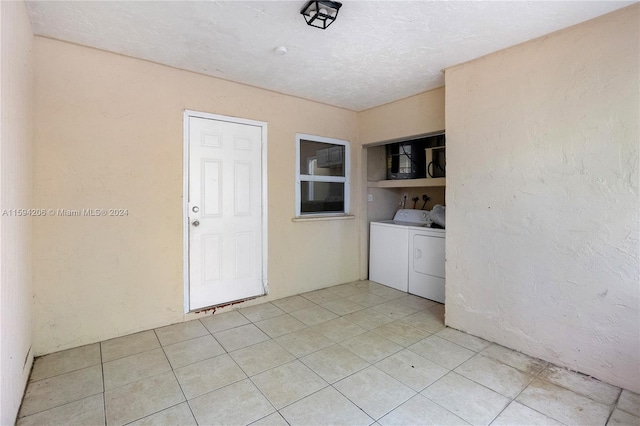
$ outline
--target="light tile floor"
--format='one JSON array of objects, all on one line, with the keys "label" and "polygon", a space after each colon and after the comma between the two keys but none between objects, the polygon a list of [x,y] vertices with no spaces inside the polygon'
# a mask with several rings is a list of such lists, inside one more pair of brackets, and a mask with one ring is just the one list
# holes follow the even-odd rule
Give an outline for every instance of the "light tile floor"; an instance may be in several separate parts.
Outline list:
[{"label": "light tile floor", "polygon": [[19,416],[18,425],[121,425],[125,424],[148,425],[329,425],[411,425],[424,424],[447,425],[640,425],[640,395],[546,363],[444,326],[442,305],[365,280],[333,287],[175,325],[168,326],[36,358]]}]

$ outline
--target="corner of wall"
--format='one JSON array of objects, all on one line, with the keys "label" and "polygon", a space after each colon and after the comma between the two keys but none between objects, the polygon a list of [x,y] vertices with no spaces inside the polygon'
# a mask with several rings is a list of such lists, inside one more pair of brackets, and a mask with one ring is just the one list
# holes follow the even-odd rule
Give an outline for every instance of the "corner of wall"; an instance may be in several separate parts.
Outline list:
[{"label": "corner of wall", "polygon": [[491,341],[636,392],[640,391],[640,331],[639,244],[638,148],[640,104],[639,91],[639,4],[632,6],[447,70],[446,112],[447,116],[447,324]]},{"label": "corner of wall", "polygon": [[2,212],[0,227],[0,333],[2,340],[0,355],[1,398],[0,403],[0,424],[6,425],[15,423],[33,361],[31,321],[32,317],[31,262],[31,217],[18,214],[21,209],[32,209],[32,151],[33,139],[32,126],[33,104],[33,64],[32,60],[33,36],[24,1],[0,2],[0,167],[2,174],[0,181],[0,208]]}]

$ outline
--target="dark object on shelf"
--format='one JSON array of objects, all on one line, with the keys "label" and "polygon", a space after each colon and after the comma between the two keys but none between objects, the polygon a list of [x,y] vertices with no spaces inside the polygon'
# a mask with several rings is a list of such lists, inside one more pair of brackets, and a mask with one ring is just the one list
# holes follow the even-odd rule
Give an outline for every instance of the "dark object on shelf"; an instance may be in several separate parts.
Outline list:
[{"label": "dark object on shelf", "polygon": [[426,167],[425,149],[441,146],[445,145],[445,134],[431,136],[388,144],[386,145],[387,165],[387,179],[391,180],[427,178]]},{"label": "dark object on shelf", "polygon": [[429,178],[434,178],[446,177],[446,148],[444,147],[428,148],[426,151],[426,170]]}]

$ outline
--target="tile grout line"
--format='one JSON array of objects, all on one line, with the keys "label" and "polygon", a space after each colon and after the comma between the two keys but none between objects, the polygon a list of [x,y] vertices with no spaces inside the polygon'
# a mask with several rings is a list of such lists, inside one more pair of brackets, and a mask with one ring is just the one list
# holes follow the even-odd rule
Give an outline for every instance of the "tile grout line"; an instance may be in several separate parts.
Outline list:
[{"label": "tile grout line", "polygon": [[[88,398],[93,397],[100,394],[104,394],[104,379],[103,382],[103,391],[83,396],[76,399],[73,399],[57,405],[26,415],[19,416],[20,412],[18,412],[18,416],[16,420],[24,418],[45,412],[54,409],[68,405],[72,403],[78,402]],[[97,367],[98,364],[87,367],[78,370],[74,370],[67,373],[60,374],[52,377],[59,377],[65,374],[77,372]],[[35,383],[46,380],[51,379],[49,378],[33,382],[27,383],[27,388],[30,383]],[[23,405],[24,399],[24,394],[20,406],[20,411]],[[27,390],[25,387],[25,396]]]},{"label": "tile grout line", "polygon": [[[379,419],[375,419],[370,415],[361,407],[353,401],[346,395],[337,388],[334,385],[339,382],[363,370],[364,370],[364,368],[362,369],[357,371],[329,385],[335,390],[346,399],[360,410],[371,419],[373,420],[373,423],[377,423]],[[379,418],[381,419],[385,415],[389,413],[385,413],[384,415]],[[406,402],[405,400],[403,403]],[[394,409],[397,408],[396,406]]]},{"label": "tile grout line", "polygon": [[[184,402],[188,402],[181,385],[176,376],[173,367],[170,362],[164,350],[164,347],[161,342],[157,334],[156,329],[153,329],[155,335],[157,339],[165,359],[169,365],[174,378],[178,384],[181,392],[185,400],[181,402],[168,407],[165,407],[160,410],[154,412],[147,415],[131,421],[126,424],[128,424],[150,416],[154,415],[163,411],[181,404]],[[131,383],[134,383],[151,378],[151,377],[155,377],[168,372],[163,372]],[[191,410],[191,407],[188,405],[192,415],[195,420],[195,416]]]},{"label": "tile grout line", "polygon": [[[550,362],[544,361],[547,365],[537,373],[521,393],[529,387],[534,380],[538,379],[557,387],[561,388],[563,390],[577,395],[587,399],[594,403],[610,407],[612,407],[608,420],[617,407],[617,403],[622,393],[625,389],[599,380],[590,376],[587,376],[599,382],[612,386],[619,387],[620,392],[616,400],[613,404],[609,404],[593,399],[592,397],[576,391],[541,377],[542,373],[551,366],[556,366],[567,370],[568,371],[584,376],[584,374],[558,366]],[[550,416],[543,413],[541,413],[561,423],[565,424],[565,423]],[[539,411],[522,403],[520,403],[535,411],[539,413]]]},{"label": "tile grout line", "polygon": [[[26,386],[31,385],[29,384],[40,382],[44,380],[49,380],[66,374],[75,372],[97,366],[101,363],[102,357],[101,349],[100,348],[100,362],[98,363],[80,368],[76,368],[71,370],[49,376],[36,380],[30,380],[33,372],[33,365],[28,376],[29,377],[26,383]],[[61,351],[56,352],[36,357],[39,358],[43,358],[49,355],[56,354],[61,352],[75,350],[86,346],[97,345],[101,348],[101,343],[102,342],[95,342],[73,348],[65,349]],[[33,364],[35,365],[35,360]]]},{"label": "tile grout line", "polygon": [[[545,380],[540,377],[544,371],[548,368],[549,364],[548,362],[544,361],[547,364],[542,368],[535,374],[531,375],[530,374],[531,378],[527,384],[498,414],[491,422],[492,423],[514,402],[518,403],[526,407],[531,410],[560,423],[565,425],[567,424],[551,416],[541,412],[536,409],[516,400],[524,391],[528,389],[533,382],[537,379]],[[508,366],[508,364],[501,363]],[[523,372],[517,369],[516,370]]]},{"label": "tile grout line", "polygon": [[106,397],[105,381],[104,376],[104,366],[102,350],[102,342],[99,342],[100,362],[102,378],[103,393],[102,391],[103,400],[104,424],[106,426],[107,424],[107,418]]}]

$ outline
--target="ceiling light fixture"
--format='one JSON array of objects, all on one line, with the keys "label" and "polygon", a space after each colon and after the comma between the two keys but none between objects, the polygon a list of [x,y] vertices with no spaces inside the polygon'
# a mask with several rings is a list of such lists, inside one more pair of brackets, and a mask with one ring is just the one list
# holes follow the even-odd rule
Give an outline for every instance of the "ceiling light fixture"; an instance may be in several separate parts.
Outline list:
[{"label": "ceiling light fixture", "polygon": [[319,0],[317,1],[309,1],[300,12],[309,26],[325,29],[334,22],[337,17],[339,9],[343,4],[339,2],[326,0]]}]

